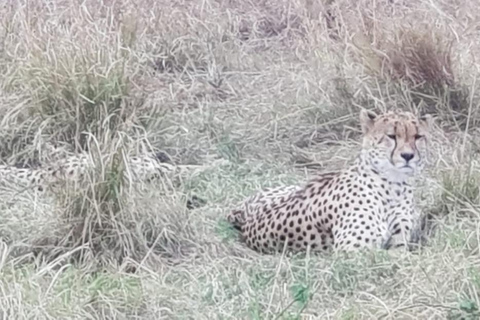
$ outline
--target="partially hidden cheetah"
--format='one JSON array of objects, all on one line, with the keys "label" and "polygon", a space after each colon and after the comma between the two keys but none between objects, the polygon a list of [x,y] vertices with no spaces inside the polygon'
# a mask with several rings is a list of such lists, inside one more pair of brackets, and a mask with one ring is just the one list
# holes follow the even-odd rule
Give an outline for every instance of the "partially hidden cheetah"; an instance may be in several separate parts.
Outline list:
[{"label": "partially hidden cheetah", "polygon": [[[0,165],[0,178],[5,182],[27,189],[32,189],[38,192],[44,192],[52,186],[59,182],[77,181],[80,178],[90,169],[94,168],[95,164],[91,156],[86,153],[73,155],[39,168],[20,168],[4,165]],[[126,162],[127,165],[124,173],[134,182],[146,182],[160,178],[175,171],[175,166],[164,162],[165,161],[160,154],[146,154],[139,156],[129,157]]]},{"label": "partially hidden cheetah", "polygon": [[392,247],[409,246],[413,240],[419,217],[414,205],[412,177],[421,172],[425,164],[427,148],[427,134],[432,121],[429,115],[418,118],[409,112],[395,111],[380,115],[364,110],[359,114],[363,135],[362,150],[351,167],[338,172],[319,174],[303,186],[282,187],[263,191],[252,196],[227,215],[227,220],[241,233],[241,237],[250,248],[264,253],[282,250],[297,251],[305,250],[309,247],[314,251],[334,249],[345,250],[352,250],[356,248],[371,247],[388,249]]}]

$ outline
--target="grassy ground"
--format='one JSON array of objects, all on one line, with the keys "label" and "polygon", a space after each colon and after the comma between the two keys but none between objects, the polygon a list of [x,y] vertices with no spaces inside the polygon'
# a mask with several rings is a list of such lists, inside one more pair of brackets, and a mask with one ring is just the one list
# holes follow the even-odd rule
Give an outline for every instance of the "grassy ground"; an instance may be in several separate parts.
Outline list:
[{"label": "grassy ground", "polygon": [[[477,88],[480,17],[475,0],[368,1],[321,0],[232,1],[224,0],[186,1],[121,0],[117,1],[5,1],[0,8],[0,154],[3,164],[35,167],[76,151],[102,152],[102,172],[92,172],[90,182],[73,190],[65,188],[43,197],[2,182],[0,186],[0,318],[4,319],[335,319],[478,319],[480,302],[480,164],[477,157],[480,141],[480,101]],[[260,187],[299,183],[324,168],[342,167],[359,149],[358,111],[363,107],[381,111],[394,107],[433,114],[437,123],[431,139],[429,168],[419,183],[418,201],[428,223],[425,247],[415,253],[373,251],[345,254],[260,255],[244,247],[223,219],[228,209]],[[138,188],[119,178],[124,155],[148,149],[167,151],[179,170],[173,177]],[[206,201],[206,205],[188,210],[186,203],[194,195]],[[60,154],[49,153],[48,144],[58,145]]]}]

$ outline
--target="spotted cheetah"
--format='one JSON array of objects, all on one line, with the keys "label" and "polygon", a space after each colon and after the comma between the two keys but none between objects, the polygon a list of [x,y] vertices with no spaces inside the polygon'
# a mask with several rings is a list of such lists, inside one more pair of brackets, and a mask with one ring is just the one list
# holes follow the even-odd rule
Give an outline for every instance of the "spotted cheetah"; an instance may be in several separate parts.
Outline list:
[{"label": "spotted cheetah", "polygon": [[[76,181],[90,169],[94,168],[95,165],[93,160],[89,154],[84,153],[67,157],[47,166],[38,168],[19,168],[11,166],[0,165],[0,178],[3,180],[26,189],[32,189],[38,192],[43,192],[56,183],[62,181]],[[127,158],[127,169],[125,173],[132,181],[136,182],[141,181],[146,182],[161,177],[166,174],[172,173],[175,169],[173,165],[166,163],[160,154],[149,154],[145,155]]]},{"label": "spotted cheetah", "polygon": [[309,181],[303,186],[282,187],[263,191],[252,196],[227,215],[227,219],[240,233],[247,246],[255,250],[266,253],[280,250],[299,251],[309,248],[314,251],[331,250],[351,250],[368,247],[388,249],[392,247],[409,246],[414,236],[412,231],[417,225],[418,215],[414,205],[413,184],[412,177],[421,172],[425,165],[427,148],[427,134],[432,121],[429,115],[418,118],[408,112],[394,111],[378,115],[364,109],[360,114],[360,119],[363,135],[362,149],[352,166],[340,171],[320,174]]}]

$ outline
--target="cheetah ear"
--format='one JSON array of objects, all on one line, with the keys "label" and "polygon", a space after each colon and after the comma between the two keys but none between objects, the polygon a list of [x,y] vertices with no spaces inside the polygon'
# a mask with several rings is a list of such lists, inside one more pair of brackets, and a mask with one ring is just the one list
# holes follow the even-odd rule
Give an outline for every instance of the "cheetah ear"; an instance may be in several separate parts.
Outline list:
[{"label": "cheetah ear", "polygon": [[425,126],[426,129],[430,129],[433,125],[434,119],[433,121],[433,117],[429,114],[427,114],[420,116],[419,119],[422,125]]},{"label": "cheetah ear", "polygon": [[368,132],[373,126],[376,118],[377,118],[377,115],[371,111],[364,109],[362,109],[360,113],[360,122],[362,130],[364,134]]}]

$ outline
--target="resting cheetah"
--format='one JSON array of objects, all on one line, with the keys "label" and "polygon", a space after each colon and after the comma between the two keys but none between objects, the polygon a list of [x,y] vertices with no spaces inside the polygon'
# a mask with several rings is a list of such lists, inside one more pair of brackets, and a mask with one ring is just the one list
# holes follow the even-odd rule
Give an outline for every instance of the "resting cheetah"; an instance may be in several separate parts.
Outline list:
[{"label": "resting cheetah", "polygon": [[[81,154],[68,157],[48,166],[33,169],[31,168],[18,168],[10,166],[0,165],[0,178],[6,181],[27,189],[31,188],[39,192],[43,192],[49,187],[59,181],[74,181],[86,173],[87,170],[94,167],[94,163],[91,157],[87,154]],[[127,167],[126,174],[130,177],[132,181],[148,181],[157,178],[174,171],[174,166],[164,162],[163,161],[161,154],[155,155],[149,155],[137,156],[127,159]]]},{"label": "resting cheetah", "polygon": [[240,230],[242,238],[250,248],[263,252],[269,252],[286,249],[294,251],[304,250],[308,247],[315,251],[332,249],[349,250],[364,247],[379,247],[385,249],[407,245],[412,241],[412,229],[416,227],[417,213],[414,207],[413,186],[409,178],[420,172],[424,168],[427,145],[426,137],[431,121],[430,115],[417,119],[412,113],[399,111],[389,112],[378,116],[371,112],[363,110],[360,114],[360,120],[363,133],[363,142],[362,149],[353,165],[339,172],[321,174],[312,179],[304,186],[282,187],[264,191],[250,197],[237,209],[230,212],[226,218],[236,228]]}]

